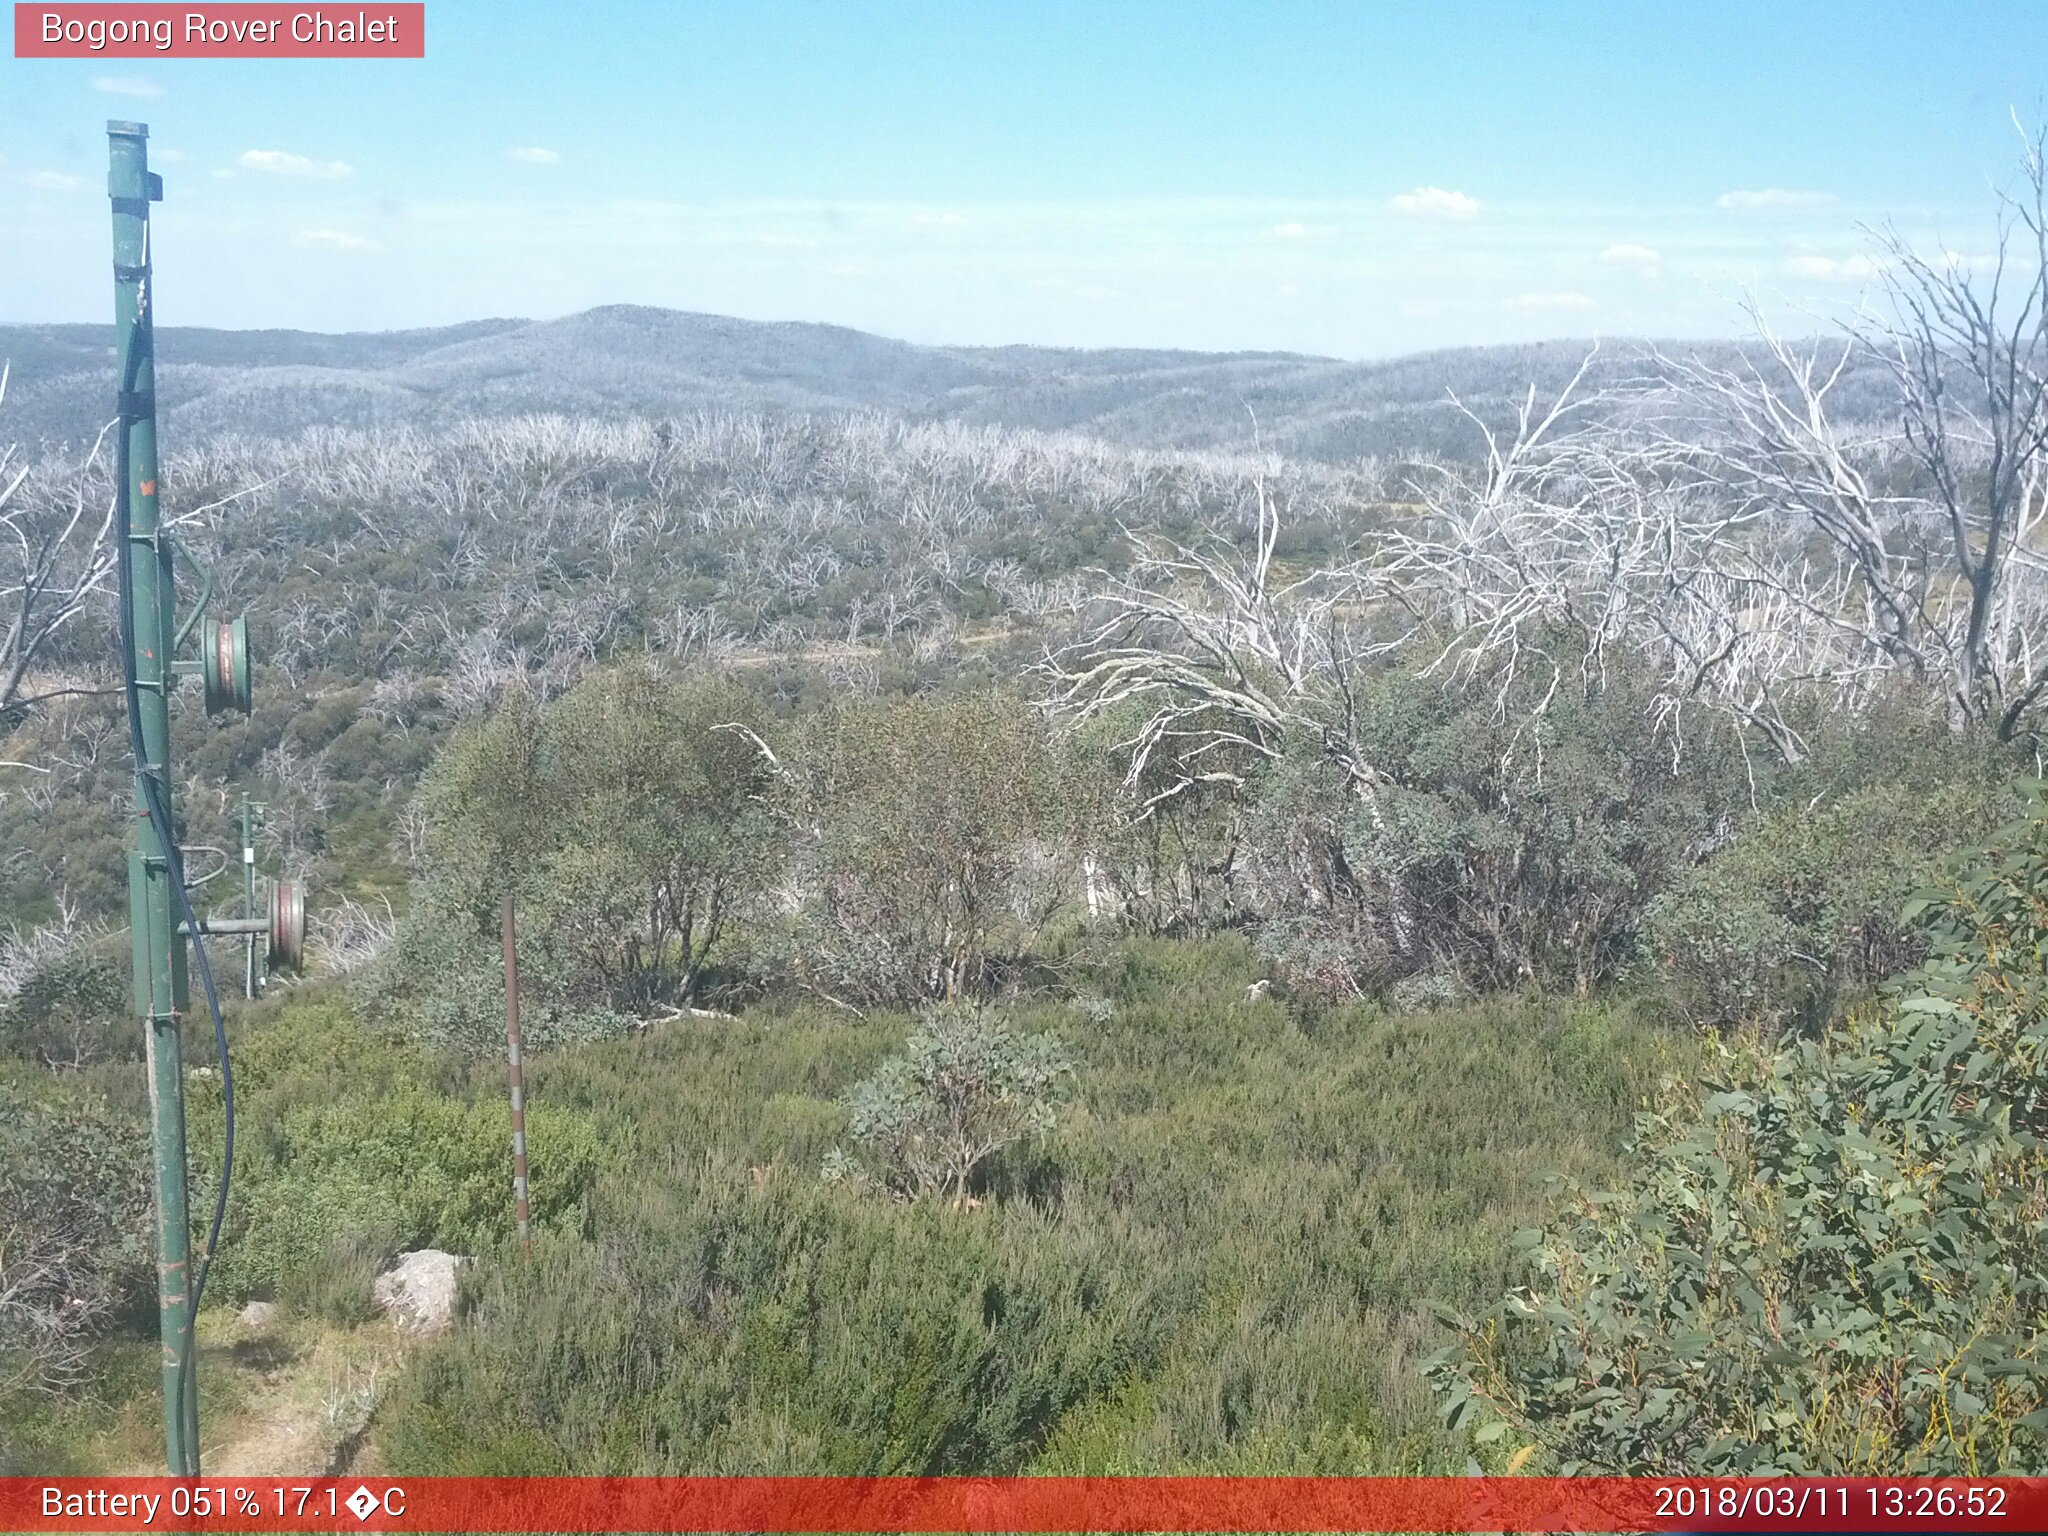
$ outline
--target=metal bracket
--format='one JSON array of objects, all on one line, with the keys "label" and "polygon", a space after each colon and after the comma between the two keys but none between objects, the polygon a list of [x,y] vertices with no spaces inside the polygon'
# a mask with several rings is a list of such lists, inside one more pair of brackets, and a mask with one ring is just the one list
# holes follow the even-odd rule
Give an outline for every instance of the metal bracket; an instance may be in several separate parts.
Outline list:
[{"label": "metal bracket", "polygon": [[210,565],[199,559],[180,541],[170,541],[173,551],[200,571],[202,578],[202,588],[192,609],[176,630],[171,647],[173,653],[181,650],[202,617],[214,590],[214,579]]}]

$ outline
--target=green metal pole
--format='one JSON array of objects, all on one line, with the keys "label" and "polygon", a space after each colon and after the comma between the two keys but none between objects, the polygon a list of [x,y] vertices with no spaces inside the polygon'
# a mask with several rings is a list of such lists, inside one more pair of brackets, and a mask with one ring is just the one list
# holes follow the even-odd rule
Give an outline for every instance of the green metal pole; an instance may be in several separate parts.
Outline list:
[{"label": "green metal pole", "polygon": [[[241,854],[244,891],[244,919],[256,918],[254,856],[254,811],[248,796],[241,796],[241,825],[242,841]],[[245,940],[245,998],[253,1000],[258,996],[259,979],[256,955],[256,940],[253,934]]]},{"label": "green metal pole", "polygon": [[145,1031],[155,1168],[165,1434],[168,1470],[179,1477],[199,1475],[196,1394],[186,1379],[191,1271],[186,1134],[180,1023],[186,1000],[186,953],[173,913],[172,856],[151,821],[142,775],[155,779],[162,807],[171,806],[169,696],[174,680],[171,658],[175,597],[171,550],[159,524],[153,359],[153,282],[150,274],[149,203],[161,197],[161,183],[147,168],[147,127],[139,123],[108,123],[114,263],[119,452],[126,466],[127,531],[138,716],[144,761],[137,764],[135,839],[130,852],[130,900],[136,1003]]}]

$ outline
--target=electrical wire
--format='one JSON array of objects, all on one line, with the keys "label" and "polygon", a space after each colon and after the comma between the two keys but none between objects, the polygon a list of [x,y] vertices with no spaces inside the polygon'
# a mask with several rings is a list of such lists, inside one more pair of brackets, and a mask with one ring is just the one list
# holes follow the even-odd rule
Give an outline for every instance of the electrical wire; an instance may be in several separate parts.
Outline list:
[{"label": "electrical wire", "polygon": [[[221,1170],[207,1244],[194,1270],[179,1358],[178,1392],[181,1414],[189,1404],[196,1425],[197,1388],[193,1357],[197,1315],[224,1221],[233,1172],[235,1129],[235,1110],[232,1071],[224,1020],[199,925],[185,883],[182,853],[176,841],[163,787],[150,771],[139,715],[140,686],[136,664],[136,637],[132,598],[132,509],[130,503],[130,432],[135,418],[124,416],[117,435],[116,468],[117,535],[116,566],[123,658],[124,692],[137,785],[167,864],[167,875],[194,952],[214,1031],[224,1099],[224,1140]],[[131,330],[128,374],[120,380],[123,400],[132,396],[138,353]],[[163,657],[159,685],[167,694],[171,680],[170,657]],[[201,1474],[196,1435],[190,1448],[193,1476]]]}]

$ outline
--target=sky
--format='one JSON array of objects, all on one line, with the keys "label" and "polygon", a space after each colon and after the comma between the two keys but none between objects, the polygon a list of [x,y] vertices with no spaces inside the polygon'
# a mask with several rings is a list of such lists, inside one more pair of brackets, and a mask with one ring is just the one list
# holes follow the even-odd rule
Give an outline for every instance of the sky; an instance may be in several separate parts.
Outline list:
[{"label": "sky", "polygon": [[1685,3],[1059,0],[719,0],[554,4],[525,0],[428,0],[426,58],[412,61],[0,60],[0,321],[106,321],[111,315],[104,123],[144,120],[167,193],[154,225],[160,323],[329,330],[399,329],[494,316],[550,318],[604,303],[641,303],[763,319],[827,321],[926,343],[1276,349],[1355,358],[1554,337],[1736,334],[1748,294],[1778,323],[1813,330],[1869,301],[1872,227],[1889,220],[1919,249],[1981,262],[1995,247],[1996,190],[2017,175],[2019,134],[2048,110],[2048,3]]}]

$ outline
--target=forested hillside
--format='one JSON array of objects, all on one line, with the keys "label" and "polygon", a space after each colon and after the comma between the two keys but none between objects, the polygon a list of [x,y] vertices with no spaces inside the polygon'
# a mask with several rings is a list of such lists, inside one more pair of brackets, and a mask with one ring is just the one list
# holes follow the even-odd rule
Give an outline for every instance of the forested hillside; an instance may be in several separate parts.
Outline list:
[{"label": "forested hillside", "polygon": [[[1470,455],[1476,448],[1451,395],[1498,425],[1531,384],[1553,392],[1574,372],[1587,348],[1572,342],[1466,349],[1363,363],[1288,354],[918,346],[829,325],[760,322],[615,305],[545,322],[494,320],[430,330],[366,335],[211,331],[167,326],[159,332],[159,390],[168,434],[191,442],[220,435],[289,438],[310,427],[452,427],[474,418],[540,413],[657,417],[726,410],[772,415],[878,411],[900,420],[1069,432],[1134,448],[1247,450],[1258,446],[1322,463],[1409,454]],[[106,416],[107,338],[103,327],[0,325],[0,353],[17,367],[9,434],[28,440],[87,441]],[[1836,393],[1838,408],[1853,419],[1881,408],[1883,388],[1875,360],[1863,360]],[[1600,372],[1617,380],[1643,370],[1645,347],[1625,342],[1608,347]],[[1732,344],[1673,344],[1663,350],[1727,363],[1741,354]]]}]

